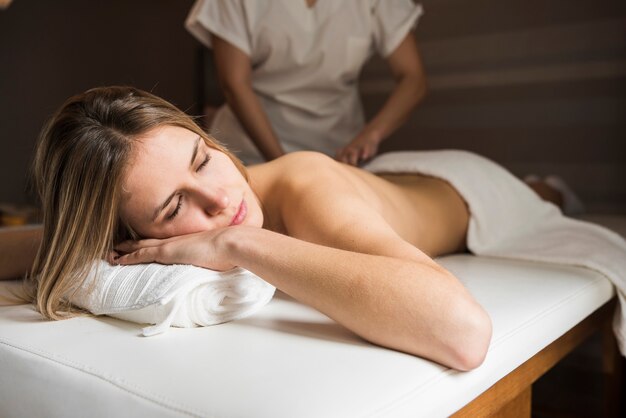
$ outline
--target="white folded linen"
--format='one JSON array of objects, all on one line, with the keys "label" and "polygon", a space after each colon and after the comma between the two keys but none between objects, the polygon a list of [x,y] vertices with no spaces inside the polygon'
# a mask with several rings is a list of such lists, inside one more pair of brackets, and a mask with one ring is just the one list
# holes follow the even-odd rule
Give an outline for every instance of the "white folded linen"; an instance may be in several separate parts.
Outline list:
[{"label": "white folded linen", "polygon": [[538,261],[586,267],[604,274],[616,287],[620,304],[615,315],[613,326],[621,353],[626,356],[626,241],[619,235],[598,225],[565,217],[555,205],[544,201],[526,185],[502,167],[483,157],[466,151],[452,150],[436,151],[418,151],[394,152],[381,155],[362,168],[375,173],[417,173],[443,179],[452,185],[468,204],[470,215],[467,243],[468,248],[472,253],[479,255]]},{"label": "white folded linen", "polygon": [[222,273],[189,265],[164,265],[155,263],[123,266],[113,266],[102,260],[94,265],[83,285],[70,298],[72,303],[97,315],[107,315],[134,322],[154,325],[143,329],[143,335],[150,336],[164,332],[171,326],[182,327],[209,326],[245,317],[254,313],[270,301],[276,288],[254,274],[241,268],[236,268]]}]

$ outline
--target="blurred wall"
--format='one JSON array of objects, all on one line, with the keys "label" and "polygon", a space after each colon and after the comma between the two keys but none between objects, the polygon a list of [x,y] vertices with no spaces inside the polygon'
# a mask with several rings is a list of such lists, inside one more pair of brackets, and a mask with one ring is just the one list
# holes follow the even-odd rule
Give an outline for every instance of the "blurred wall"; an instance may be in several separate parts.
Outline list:
[{"label": "blurred wall", "polygon": [[33,199],[26,192],[28,171],[37,135],[43,123],[69,96],[95,86],[118,84],[130,84],[153,92],[196,114],[196,61],[199,45],[184,29],[183,23],[193,0],[118,0],[96,1],[72,0],[15,0],[8,9],[0,11],[0,202],[24,203]]},{"label": "blurred wall", "polygon": [[[626,0],[506,0],[422,0],[425,11],[415,32],[428,75],[429,93],[424,102],[397,134],[383,144],[383,150],[457,148],[475,151],[494,159],[521,176],[531,173],[542,175],[556,173],[565,178],[582,196],[591,211],[626,213]],[[383,103],[393,85],[385,62],[375,58],[363,71],[361,88],[367,114],[372,115]]]}]

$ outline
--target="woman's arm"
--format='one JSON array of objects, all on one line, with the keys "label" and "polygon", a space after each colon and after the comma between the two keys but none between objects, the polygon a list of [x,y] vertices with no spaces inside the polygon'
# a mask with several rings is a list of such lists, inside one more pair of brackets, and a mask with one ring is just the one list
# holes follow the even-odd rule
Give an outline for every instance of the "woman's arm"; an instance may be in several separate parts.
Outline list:
[{"label": "woman's arm", "polygon": [[319,310],[365,339],[379,345],[431,359],[447,366],[460,370],[472,369],[482,364],[490,339],[491,331],[488,317],[462,286],[451,274],[432,262],[420,262],[393,257],[372,255],[336,249],[257,229],[251,230],[234,228],[228,237],[227,252],[235,263],[254,272],[294,298]]},{"label": "woman's arm", "polygon": [[489,318],[458,281],[449,273],[433,262],[421,262],[399,258],[366,254],[338,249],[308,242],[259,228],[240,226],[182,237],[165,245],[159,245],[158,240],[148,240],[134,244],[126,243],[120,249],[133,252],[117,259],[120,264],[131,264],[153,262],[168,264],[188,263],[212,269],[235,265],[250,270],[292,297],[317,309],[363,338],[376,344],[430,359],[458,370],[473,369],[482,363],[490,341],[491,331]]},{"label": "woman's arm", "polygon": [[246,132],[264,157],[268,160],[277,158],[285,153],[276,135],[273,130],[270,122],[252,88],[251,77],[251,65],[249,57],[241,50],[219,37],[212,34],[211,39],[215,56],[215,62],[219,80],[226,100]]},{"label": "woman's arm", "polygon": [[23,227],[0,228],[0,280],[15,279],[21,277],[30,270],[34,261],[41,238],[42,230],[41,226],[27,226]]},{"label": "woman's arm", "polygon": [[413,33],[409,32],[405,38],[400,44],[389,56],[387,60],[396,83],[391,94],[381,109],[349,145],[339,150],[337,154],[337,159],[343,162],[355,165],[376,155],[380,143],[389,136],[404,123],[410,113],[424,97],[426,93],[426,83],[424,70]]}]

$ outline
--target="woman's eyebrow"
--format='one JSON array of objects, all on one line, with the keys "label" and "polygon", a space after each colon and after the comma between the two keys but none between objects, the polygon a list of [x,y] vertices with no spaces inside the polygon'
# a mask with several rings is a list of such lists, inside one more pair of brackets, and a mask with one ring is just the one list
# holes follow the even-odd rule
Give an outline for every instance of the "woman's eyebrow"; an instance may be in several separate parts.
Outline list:
[{"label": "woman's eyebrow", "polygon": [[[152,222],[154,222],[160,213],[167,207],[178,191],[177,190],[168,196],[168,197],[160,206],[155,209],[152,219]],[[192,168],[198,152],[201,138],[199,135],[195,142],[189,167]]]}]

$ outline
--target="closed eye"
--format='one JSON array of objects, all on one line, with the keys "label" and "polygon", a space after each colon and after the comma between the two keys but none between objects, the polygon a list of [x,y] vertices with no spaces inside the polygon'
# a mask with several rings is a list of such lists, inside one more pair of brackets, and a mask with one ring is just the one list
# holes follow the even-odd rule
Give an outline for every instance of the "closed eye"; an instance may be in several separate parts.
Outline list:
[{"label": "closed eye", "polygon": [[[173,220],[179,213],[182,206],[183,200],[183,195],[181,194],[180,193],[179,198],[176,207],[173,212],[166,217],[167,220]],[[196,172],[198,172],[202,170],[208,163],[210,159],[210,155],[206,154],[204,159],[201,164],[200,164],[196,170]]]},{"label": "closed eye", "polygon": [[198,172],[202,170],[208,163],[210,159],[210,157],[207,153],[202,163],[200,164],[196,170],[196,172]]},{"label": "closed eye", "polygon": [[178,214],[181,208],[183,199],[183,195],[181,194],[179,197],[177,205],[175,209],[172,213],[167,216],[167,220],[171,220],[175,218]]}]

